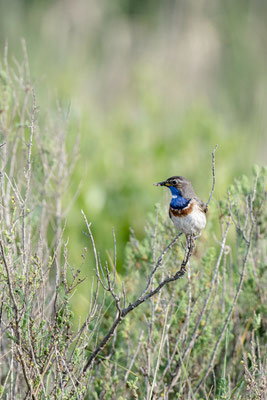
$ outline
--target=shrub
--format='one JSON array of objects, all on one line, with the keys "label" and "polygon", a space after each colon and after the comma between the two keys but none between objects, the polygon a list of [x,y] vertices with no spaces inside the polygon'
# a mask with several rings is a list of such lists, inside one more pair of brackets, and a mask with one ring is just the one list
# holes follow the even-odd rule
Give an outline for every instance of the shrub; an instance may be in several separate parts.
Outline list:
[{"label": "shrub", "polygon": [[[10,70],[6,61],[0,66],[1,189],[0,292],[1,377],[0,398],[11,399],[161,399],[263,399],[266,394],[266,378],[263,371],[266,366],[266,293],[264,289],[266,282],[266,241],[266,221],[264,181],[266,170],[255,167],[253,181],[245,177],[238,179],[229,190],[225,199],[210,205],[210,216],[206,230],[196,241],[196,248],[193,254],[171,225],[158,206],[148,219],[145,238],[140,241],[132,234],[126,249],[124,263],[126,274],[122,281],[116,270],[116,242],[114,234],[114,258],[103,262],[97,251],[90,225],[84,212],[83,217],[94,257],[95,278],[90,277],[88,292],[89,309],[78,329],[73,325],[73,314],[80,311],[71,309],[70,300],[83,280],[78,269],[71,266],[68,260],[68,242],[64,242],[64,214],[62,200],[73,166],[67,154],[65,145],[66,127],[59,107],[59,119],[45,130],[38,126],[38,110],[25,57],[25,63],[15,71]],[[86,250],[83,256],[87,260]]]}]

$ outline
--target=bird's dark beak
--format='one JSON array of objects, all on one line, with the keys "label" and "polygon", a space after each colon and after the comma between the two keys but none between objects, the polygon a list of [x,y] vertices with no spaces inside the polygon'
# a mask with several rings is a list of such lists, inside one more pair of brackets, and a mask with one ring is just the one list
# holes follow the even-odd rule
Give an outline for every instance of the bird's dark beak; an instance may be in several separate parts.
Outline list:
[{"label": "bird's dark beak", "polygon": [[154,186],[166,186],[166,181],[164,181],[162,182],[154,183]]}]

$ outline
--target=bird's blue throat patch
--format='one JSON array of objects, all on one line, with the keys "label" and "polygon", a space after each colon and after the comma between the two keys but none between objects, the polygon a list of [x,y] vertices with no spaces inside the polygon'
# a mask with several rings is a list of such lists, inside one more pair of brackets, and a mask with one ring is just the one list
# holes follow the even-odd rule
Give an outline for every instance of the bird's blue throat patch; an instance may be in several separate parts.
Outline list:
[{"label": "bird's blue throat patch", "polygon": [[190,200],[187,199],[182,197],[180,191],[176,188],[172,186],[168,186],[171,191],[172,195],[172,199],[170,204],[172,208],[177,209],[182,209],[188,206]]}]

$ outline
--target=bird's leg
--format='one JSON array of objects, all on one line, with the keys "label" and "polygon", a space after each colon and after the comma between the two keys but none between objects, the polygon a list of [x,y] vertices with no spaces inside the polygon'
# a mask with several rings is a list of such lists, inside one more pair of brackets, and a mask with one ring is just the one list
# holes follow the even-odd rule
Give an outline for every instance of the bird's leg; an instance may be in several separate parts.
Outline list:
[{"label": "bird's leg", "polygon": [[186,235],[186,239],[185,252],[183,261],[180,268],[185,269],[185,265],[186,266],[188,261],[191,254],[190,255],[191,243],[191,235]]},{"label": "bird's leg", "polygon": [[188,253],[188,258],[190,258],[193,252],[195,246],[194,241],[194,235],[189,235],[188,251],[189,255]]},{"label": "bird's leg", "polygon": [[185,248],[186,250],[190,247],[191,235],[187,234],[186,237],[186,241]]},{"label": "bird's leg", "polygon": [[194,250],[195,246],[195,236],[190,234],[191,235],[186,235],[186,245],[184,258],[181,266],[183,267],[181,268],[185,268]]},{"label": "bird's leg", "polygon": [[192,234],[191,236],[190,234],[190,248],[189,253],[190,251],[190,256],[191,256],[196,246],[195,243],[195,239],[200,235],[196,235]]}]

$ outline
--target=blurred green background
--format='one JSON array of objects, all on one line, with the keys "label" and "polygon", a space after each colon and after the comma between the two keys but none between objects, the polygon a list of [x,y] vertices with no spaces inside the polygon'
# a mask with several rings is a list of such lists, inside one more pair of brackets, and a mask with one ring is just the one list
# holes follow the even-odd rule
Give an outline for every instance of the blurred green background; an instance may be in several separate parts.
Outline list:
[{"label": "blurred green background", "polygon": [[263,0],[207,1],[137,0],[0,0],[0,45],[2,54],[7,41],[10,62],[15,57],[19,62],[23,59],[21,37],[26,39],[32,78],[40,108],[39,116],[44,128],[48,118],[57,118],[56,100],[59,99],[68,116],[69,126],[68,145],[71,159],[75,139],[80,135],[80,155],[65,200],[68,204],[79,188],[78,195],[67,216],[66,234],[70,239],[70,256],[76,266],[82,263],[81,253],[88,240],[83,234],[84,226],[80,210],[84,210],[91,222],[98,249],[104,253],[113,247],[112,226],[115,230],[120,261],[129,235],[129,226],[134,229],[138,238],[143,236],[146,216],[157,202],[167,205],[168,195],[164,190],[154,187],[152,183],[176,174],[183,175],[192,180],[197,193],[204,201],[208,199],[211,183],[211,152],[216,143],[219,147],[216,156],[216,169],[217,183],[214,198],[218,199],[236,176],[250,173],[252,163],[263,164],[266,150],[267,102],[267,2]]}]

